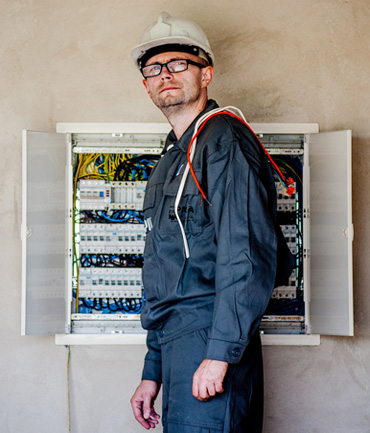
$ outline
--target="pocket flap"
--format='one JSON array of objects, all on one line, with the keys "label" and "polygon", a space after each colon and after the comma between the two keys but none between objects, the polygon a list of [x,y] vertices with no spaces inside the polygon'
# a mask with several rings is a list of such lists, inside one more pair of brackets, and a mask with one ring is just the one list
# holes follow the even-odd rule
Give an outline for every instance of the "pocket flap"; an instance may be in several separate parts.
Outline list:
[{"label": "pocket flap", "polygon": [[156,195],[156,185],[146,189],[143,206],[143,209],[144,211],[153,207],[154,207],[155,203]]}]

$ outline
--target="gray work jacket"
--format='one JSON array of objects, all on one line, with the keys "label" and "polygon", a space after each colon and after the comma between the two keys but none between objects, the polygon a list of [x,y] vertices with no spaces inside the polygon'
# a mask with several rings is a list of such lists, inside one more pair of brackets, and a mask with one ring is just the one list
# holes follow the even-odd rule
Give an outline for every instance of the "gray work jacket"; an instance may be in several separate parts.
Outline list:
[{"label": "gray work jacket", "polygon": [[[146,301],[141,317],[143,327],[149,330],[147,342],[148,349],[142,378],[161,382],[160,366],[161,362],[160,345],[193,330],[209,327],[208,342],[205,358],[238,363],[246,346],[256,331],[273,291],[277,264],[276,193],[272,171],[266,155],[254,135],[238,120],[227,115],[218,115],[208,121],[199,135],[193,165],[196,176],[210,204],[203,199],[193,177],[189,175],[177,210],[184,227],[191,255],[186,260],[183,240],[174,210],[175,199],[187,161],[187,149],[193,134],[196,119],[178,141],[172,130],[167,139],[162,158],[153,169],[147,186],[144,204],[145,220],[147,233],[144,257],[143,279]],[[204,112],[218,107],[215,101],[210,100]]]}]

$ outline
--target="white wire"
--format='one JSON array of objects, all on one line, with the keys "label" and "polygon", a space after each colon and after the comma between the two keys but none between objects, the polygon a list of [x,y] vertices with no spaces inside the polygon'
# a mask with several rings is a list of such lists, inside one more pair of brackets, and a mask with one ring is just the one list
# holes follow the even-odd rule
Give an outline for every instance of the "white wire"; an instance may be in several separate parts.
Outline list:
[{"label": "white wire", "polygon": [[[176,218],[178,222],[182,236],[185,250],[186,259],[190,258],[190,252],[188,243],[185,231],[182,223],[178,214],[178,207],[190,169],[189,160],[185,167],[176,197],[175,202],[175,212]],[[238,114],[246,123],[246,120],[242,112],[238,108],[231,106],[221,108],[217,108],[206,113],[198,119],[195,126],[194,131],[192,138],[196,135],[202,123],[208,119],[208,118],[216,113],[223,111],[227,111],[233,114]],[[190,151],[189,158],[191,163],[192,163],[196,148],[197,140],[197,136],[193,142]]]}]

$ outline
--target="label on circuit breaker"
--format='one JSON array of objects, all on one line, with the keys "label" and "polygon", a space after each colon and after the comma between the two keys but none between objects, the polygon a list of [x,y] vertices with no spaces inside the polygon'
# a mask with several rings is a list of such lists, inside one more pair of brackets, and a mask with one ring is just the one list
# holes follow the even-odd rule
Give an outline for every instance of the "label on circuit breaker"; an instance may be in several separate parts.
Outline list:
[{"label": "label on circuit breaker", "polygon": [[142,298],[142,268],[79,268],[79,298]]},{"label": "label on circuit breaker", "polygon": [[143,254],[145,243],[145,228],[143,224],[80,224],[80,250],[81,254]]},{"label": "label on circuit breaker", "polygon": [[78,184],[79,188],[80,196],[80,210],[98,210],[107,208],[107,207],[111,201],[111,185],[102,180],[80,180]]}]

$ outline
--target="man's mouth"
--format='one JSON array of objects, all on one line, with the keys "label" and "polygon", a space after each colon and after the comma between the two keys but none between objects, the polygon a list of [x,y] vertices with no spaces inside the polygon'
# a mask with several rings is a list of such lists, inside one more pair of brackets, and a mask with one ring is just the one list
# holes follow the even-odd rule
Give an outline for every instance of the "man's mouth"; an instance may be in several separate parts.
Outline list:
[{"label": "man's mouth", "polygon": [[173,90],[177,90],[177,87],[171,86],[167,87],[166,87],[161,90],[160,93],[167,91]]}]

